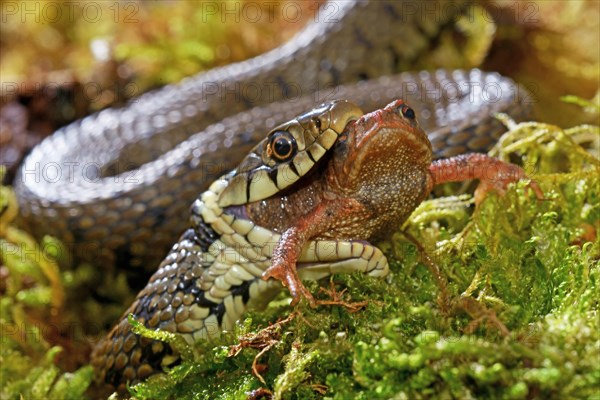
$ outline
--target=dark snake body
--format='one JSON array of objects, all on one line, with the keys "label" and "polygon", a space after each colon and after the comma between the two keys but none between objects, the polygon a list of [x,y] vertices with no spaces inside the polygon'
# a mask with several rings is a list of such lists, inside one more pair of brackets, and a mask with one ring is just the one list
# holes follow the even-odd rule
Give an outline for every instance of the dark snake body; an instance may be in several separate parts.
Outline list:
[{"label": "dark snake body", "polygon": [[[240,298],[244,306],[264,299],[277,285],[252,289],[256,276],[234,285],[217,301],[205,298],[211,284],[201,287],[197,279],[213,266],[212,261],[199,261],[221,234],[199,214],[192,213],[193,228],[189,227],[189,207],[210,182],[237,164],[248,151],[276,125],[329,99],[340,98],[355,102],[367,112],[402,97],[414,108],[424,129],[429,132],[436,158],[489,148],[504,128],[491,115],[503,111],[518,120],[526,110],[526,97],[512,81],[497,74],[475,70],[393,74],[420,57],[445,24],[451,24],[462,6],[444,8],[432,18],[424,18],[422,13],[403,14],[405,1],[345,1],[329,5],[336,8],[330,20],[310,25],[292,41],[268,53],[245,62],[213,70],[142,96],[123,109],[109,109],[63,128],[32,151],[15,183],[23,220],[34,233],[54,235],[75,248],[77,257],[102,265],[131,265],[154,269],[178,235],[185,231],[130,310],[149,326],[175,331],[190,317],[193,305],[203,322],[213,317],[216,331],[223,328],[232,299]],[[124,319],[96,350],[93,360],[102,379],[114,385],[143,378],[159,369],[164,356],[172,352],[167,345],[142,341],[131,333]],[[259,91],[239,90],[233,95],[231,88],[254,88]],[[365,82],[346,86],[337,86],[361,80]],[[59,177],[50,170],[57,167]]]}]

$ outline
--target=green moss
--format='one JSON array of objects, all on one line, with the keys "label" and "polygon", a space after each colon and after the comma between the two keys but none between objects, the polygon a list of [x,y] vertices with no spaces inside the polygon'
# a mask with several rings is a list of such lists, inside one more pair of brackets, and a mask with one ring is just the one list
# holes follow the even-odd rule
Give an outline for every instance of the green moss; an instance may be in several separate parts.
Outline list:
[{"label": "green moss", "polygon": [[[0,329],[2,333],[0,347],[0,399],[30,398],[35,399],[81,399],[91,383],[93,374],[91,366],[84,366],[72,372],[57,362],[57,358],[64,356],[64,352],[60,346],[51,346],[52,342],[71,340],[83,343],[80,320],[71,312],[66,312],[66,306],[71,292],[64,289],[66,285],[76,291],[84,281],[78,278],[66,279],[69,273],[77,273],[86,267],[64,272],[59,270],[59,263],[64,263],[65,248],[53,238],[45,237],[39,244],[27,234],[13,226],[13,219],[18,213],[14,192],[8,187],[1,186],[0,192],[0,257],[2,264],[2,283],[0,299]],[[0,171],[0,180],[4,173],[3,167]]]},{"label": "green moss", "polygon": [[50,348],[41,360],[32,359],[21,352],[3,344],[0,349],[1,374],[1,384],[2,390],[0,395],[1,399],[18,399],[22,398],[41,399],[81,399],[92,381],[93,371],[92,366],[85,366],[72,373],[65,372],[54,364],[54,358],[62,350],[57,347]]},{"label": "green moss", "polygon": [[[259,386],[260,382],[249,372],[256,352],[244,352],[238,357],[232,358],[227,356],[228,350],[227,344],[236,342],[236,337],[232,334],[225,335],[212,341],[203,341],[194,349],[182,344],[180,336],[163,332],[157,332],[145,328],[130,318],[135,330],[141,335],[155,339],[162,339],[172,343],[176,343],[176,347],[183,353],[184,363],[170,370],[168,375],[157,375],[150,378],[146,381],[130,388],[130,392],[138,399],[164,399],[168,398],[189,399],[215,398],[224,399],[236,399],[245,398],[245,394]],[[241,335],[245,333],[244,325],[239,325],[234,335]]]}]

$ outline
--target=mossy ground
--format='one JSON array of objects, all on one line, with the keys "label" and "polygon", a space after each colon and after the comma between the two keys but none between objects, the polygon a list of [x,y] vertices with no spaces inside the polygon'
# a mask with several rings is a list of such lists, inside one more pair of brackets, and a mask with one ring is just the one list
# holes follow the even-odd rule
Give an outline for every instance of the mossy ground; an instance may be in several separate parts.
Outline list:
[{"label": "mossy ground", "polygon": [[[492,193],[475,208],[469,194],[432,199],[422,204],[403,228],[380,245],[391,262],[391,273],[384,281],[357,274],[336,276],[308,286],[314,294],[320,286],[336,289],[346,303],[368,302],[357,313],[342,305],[291,308],[285,292],[264,311],[250,313],[235,332],[191,349],[180,344],[185,362],[168,373],[131,388],[131,394],[138,399],[173,398],[206,398],[243,399],[256,390],[269,390],[277,399],[500,398],[599,398],[600,372],[600,330],[598,312],[600,297],[600,246],[597,236],[600,218],[600,160],[576,143],[591,141],[597,147],[599,128],[587,126],[566,130],[536,122],[513,125],[496,150],[496,156],[506,157],[505,148],[519,153],[529,173],[544,190],[545,200],[536,200],[524,181],[514,186],[503,196]],[[66,272],[35,263],[35,258],[10,258],[14,230],[4,218],[2,246],[6,277],[1,302],[2,346],[0,350],[2,398],[80,397],[90,384],[91,370],[87,365],[70,374],[53,362],[58,351],[41,336],[22,334],[44,326],[33,315],[57,314],[88,279],[85,266]],[[228,357],[231,346],[295,312],[295,317],[262,337],[271,340],[272,347],[257,361],[264,384],[251,371],[258,348],[243,348],[236,357]],[[3,188],[3,202],[11,203],[11,191]],[[401,233],[402,229],[417,239],[418,246]],[[431,262],[424,263],[420,248],[424,248]],[[332,296],[322,292],[317,296],[324,300]]]}]

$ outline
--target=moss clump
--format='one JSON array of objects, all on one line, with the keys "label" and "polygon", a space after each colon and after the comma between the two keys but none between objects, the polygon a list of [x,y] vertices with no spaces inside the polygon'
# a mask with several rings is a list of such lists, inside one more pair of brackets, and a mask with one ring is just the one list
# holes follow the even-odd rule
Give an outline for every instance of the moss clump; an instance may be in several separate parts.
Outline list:
[{"label": "moss clump", "polygon": [[[50,344],[69,334],[77,335],[76,322],[63,312],[66,302],[66,293],[65,286],[69,286],[69,279],[64,278],[69,274],[60,272],[59,264],[63,259],[66,252],[62,244],[50,237],[45,237],[40,244],[24,232],[12,226],[12,222],[18,211],[14,194],[10,188],[1,186],[0,191],[0,267],[2,278],[0,288],[0,329],[2,333],[0,349],[0,398],[5,399],[31,398],[36,399],[79,399],[90,385],[93,373],[91,366],[85,366],[73,372],[65,372],[65,368],[57,366],[56,359],[61,356],[62,348]],[[0,169],[0,181],[5,171]]]}]

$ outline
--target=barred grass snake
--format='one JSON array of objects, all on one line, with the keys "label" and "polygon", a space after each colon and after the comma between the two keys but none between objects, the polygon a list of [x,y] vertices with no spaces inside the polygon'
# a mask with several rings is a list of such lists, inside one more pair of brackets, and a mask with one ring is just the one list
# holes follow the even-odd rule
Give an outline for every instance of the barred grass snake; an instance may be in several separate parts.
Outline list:
[{"label": "barred grass snake", "polygon": [[[492,115],[502,111],[519,120],[527,111],[527,97],[514,82],[497,74],[477,70],[398,73],[408,61],[425,54],[443,26],[451,23],[466,5],[432,1],[439,11],[431,15],[406,11],[407,1],[343,1],[326,5],[336,9],[330,20],[312,24],[287,44],[248,61],[212,70],[140,97],[125,108],[106,110],[63,128],[31,152],[15,182],[23,221],[32,232],[52,234],[74,247],[78,257],[102,265],[129,265],[154,270],[175,238],[184,231],[129,310],[149,327],[182,333],[190,343],[230,329],[248,306],[265,302],[282,287],[277,279],[261,280],[264,271],[286,283],[296,298],[304,288],[292,279],[285,282],[281,266],[269,269],[275,259],[280,265],[296,257],[300,277],[314,279],[338,272],[362,271],[374,276],[385,276],[388,264],[382,252],[367,242],[398,226],[438,182],[426,170],[432,159],[489,148],[504,128]],[[391,146],[399,152],[372,162],[362,180],[381,175],[387,178],[360,189],[375,197],[372,210],[395,217],[366,219],[362,214],[337,205],[321,210],[332,182],[323,183],[323,177],[349,174],[336,190],[356,181],[353,164],[364,166],[371,163],[348,147],[372,121],[380,118],[416,135],[410,146]],[[169,345],[140,339],[124,318],[95,349],[92,359],[100,379],[115,386],[149,377],[171,358]],[[397,116],[390,107],[366,117],[362,112],[378,109],[400,97],[410,105],[410,114]],[[316,235],[308,225],[285,237],[290,226],[303,218],[320,228]],[[354,223],[327,225],[325,215]],[[432,145],[417,125],[409,125],[415,114]],[[382,172],[382,168],[394,169],[394,176]],[[282,235],[294,246],[282,246]],[[374,206],[384,198],[385,207]],[[218,178],[241,162],[237,169]],[[352,102],[329,102],[336,98]]]}]

